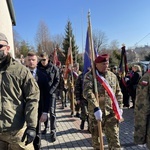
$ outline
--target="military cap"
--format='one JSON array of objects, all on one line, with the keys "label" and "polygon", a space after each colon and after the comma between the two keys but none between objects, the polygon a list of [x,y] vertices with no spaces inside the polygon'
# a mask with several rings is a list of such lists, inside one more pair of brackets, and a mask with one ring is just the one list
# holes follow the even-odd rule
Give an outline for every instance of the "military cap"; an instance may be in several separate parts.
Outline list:
[{"label": "military cap", "polygon": [[61,64],[60,60],[59,62],[58,60],[56,63],[56,66],[60,66]]},{"label": "military cap", "polygon": [[2,33],[0,33],[0,41],[6,41],[8,44],[8,40],[6,36]]},{"label": "military cap", "polygon": [[8,41],[6,35],[2,33],[0,33],[0,41],[6,41],[8,44]]},{"label": "military cap", "polygon": [[101,54],[103,55],[99,55],[95,60],[95,63],[99,63],[108,61],[109,59],[109,55],[107,54]]}]

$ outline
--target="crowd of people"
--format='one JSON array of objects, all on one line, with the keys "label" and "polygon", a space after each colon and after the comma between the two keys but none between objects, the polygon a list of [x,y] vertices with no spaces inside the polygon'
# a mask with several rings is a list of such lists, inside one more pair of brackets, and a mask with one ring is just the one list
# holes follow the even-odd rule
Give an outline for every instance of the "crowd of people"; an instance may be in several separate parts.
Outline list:
[{"label": "crowd of people", "polygon": [[[89,68],[88,72],[84,75],[79,69],[79,64],[75,62],[66,78],[64,78],[64,74],[66,71],[66,66],[59,61],[55,64],[50,60],[49,55],[45,52],[41,53],[39,57],[34,51],[28,52],[26,61],[25,63],[22,56],[20,62],[11,57],[9,43],[6,36],[2,33],[0,33],[0,78],[1,88],[0,93],[1,97],[0,104],[0,149],[5,150],[39,150],[41,145],[41,134],[47,134],[48,129],[50,132],[50,137],[52,142],[57,141],[56,110],[56,101],[60,99],[62,106],[62,110],[66,107],[69,100],[70,106],[71,117],[77,117],[81,119],[80,129],[84,131],[84,125],[87,120],[88,130],[92,137],[92,145],[95,150],[100,150],[100,132],[104,132],[107,139],[109,150],[120,150],[121,148],[119,136],[119,123],[123,121],[123,107],[134,108],[135,114],[135,131],[134,135],[135,143],[142,145],[147,144],[147,147],[150,148],[150,130],[149,132],[150,101],[149,97],[150,93],[150,64],[147,72],[143,76],[142,74],[140,66],[136,65],[132,66],[125,74],[119,71],[118,67],[109,68],[109,54],[103,54],[96,57],[94,61],[94,68]],[[44,122],[44,130],[41,132],[41,123]],[[102,125],[102,131],[99,130],[99,125]],[[132,107],[130,104],[132,101]]]}]

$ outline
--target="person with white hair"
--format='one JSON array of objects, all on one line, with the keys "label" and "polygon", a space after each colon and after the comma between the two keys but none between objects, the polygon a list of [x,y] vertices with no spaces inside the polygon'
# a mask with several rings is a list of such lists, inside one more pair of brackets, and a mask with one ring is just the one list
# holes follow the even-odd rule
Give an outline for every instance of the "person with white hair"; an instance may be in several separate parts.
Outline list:
[{"label": "person with white hair", "polygon": [[136,95],[136,91],[137,85],[142,75],[141,67],[139,65],[135,65],[132,67],[133,73],[133,75],[130,80],[129,85],[129,93],[131,97],[133,105],[131,108],[134,108],[135,104]]}]

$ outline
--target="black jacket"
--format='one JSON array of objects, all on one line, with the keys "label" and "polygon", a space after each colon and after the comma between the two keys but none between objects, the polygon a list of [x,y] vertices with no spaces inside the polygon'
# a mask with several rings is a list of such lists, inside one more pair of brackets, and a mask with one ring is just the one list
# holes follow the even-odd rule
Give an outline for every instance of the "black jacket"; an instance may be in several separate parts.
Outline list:
[{"label": "black jacket", "polygon": [[49,91],[50,94],[53,94],[57,88],[59,84],[60,80],[59,69],[54,65],[50,62],[49,62],[47,66],[43,66],[40,61],[38,64],[38,68],[44,72],[47,76],[48,77]]},{"label": "black jacket", "polygon": [[39,107],[38,111],[39,117],[38,115],[39,119],[42,114],[42,112],[44,112],[48,113],[49,109],[49,103],[50,105],[49,96],[49,90],[48,79],[46,75],[39,69],[37,67],[35,78],[38,84],[40,91],[40,96]]}]

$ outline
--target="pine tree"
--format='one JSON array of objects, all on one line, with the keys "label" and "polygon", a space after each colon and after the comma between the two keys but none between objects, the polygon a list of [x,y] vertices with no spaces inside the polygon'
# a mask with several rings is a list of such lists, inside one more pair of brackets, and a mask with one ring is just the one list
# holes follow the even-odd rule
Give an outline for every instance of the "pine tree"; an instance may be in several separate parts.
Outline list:
[{"label": "pine tree", "polygon": [[75,42],[75,39],[72,28],[72,25],[70,21],[68,21],[66,27],[65,31],[65,35],[62,46],[63,46],[64,53],[65,55],[65,60],[67,58],[68,50],[68,49],[70,46],[70,39],[71,37],[71,42],[72,50],[73,58],[74,62],[77,62],[78,48],[78,47]]}]

